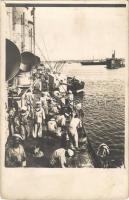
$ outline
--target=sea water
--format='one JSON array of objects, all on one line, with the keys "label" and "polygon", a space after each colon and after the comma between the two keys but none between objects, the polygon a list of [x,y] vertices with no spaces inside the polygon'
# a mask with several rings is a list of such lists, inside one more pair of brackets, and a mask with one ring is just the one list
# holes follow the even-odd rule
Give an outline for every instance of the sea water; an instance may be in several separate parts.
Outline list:
[{"label": "sea water", "polygon": [[76,97],[76,101],[82,102],[83,108],[85,114],[84,121],[86,131],[91,141],[93,147],[96,153],[98,147],[101,143],[105,143],[109,146],[110,150],[110,167],[117,167],[121,166],[124,162],[124,151],[125,129],[125,68],[113,69],[107,69],[106,66],[101,65],[101,66],[85,66],[78,63],[72,63],[70,64],[65,64],[63,68],[63,73],[72,76],[76,76],[80,80],[85,81],[85,86],[84,93],[83,97],[80,96]]}]

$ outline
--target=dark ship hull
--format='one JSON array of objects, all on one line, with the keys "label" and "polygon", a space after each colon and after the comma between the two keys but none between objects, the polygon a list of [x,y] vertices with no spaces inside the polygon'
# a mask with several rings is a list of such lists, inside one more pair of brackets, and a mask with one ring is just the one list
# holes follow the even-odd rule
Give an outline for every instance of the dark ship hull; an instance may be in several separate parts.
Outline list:
[{"label": "dark ship hull", "polygon": [[115,69],[125,67],[125,65],[123,59],[115,59],[117,58],[114,59],[110,58],[112,59],[107,59],[106,61],[107,69]]},{"label": "dark ship hull", "polygon": [[81,64],[84,65],[106,65],[106,62],[104,61],[82,61]]}]

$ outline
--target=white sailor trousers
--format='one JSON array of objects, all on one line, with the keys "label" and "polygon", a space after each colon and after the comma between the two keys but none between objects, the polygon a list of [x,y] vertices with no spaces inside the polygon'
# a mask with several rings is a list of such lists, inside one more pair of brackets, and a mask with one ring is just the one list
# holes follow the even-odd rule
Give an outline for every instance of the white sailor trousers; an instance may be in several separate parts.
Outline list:
[{"label": "white sailor trousers", "polygon": [[74,144],[72,145],[76,145],[74,146],[78,148],[78,134],[77,129],[75,129],[71,127],[69,129],[70,134],[72,137],[74,141]]},{"label": "white sailor trousers", "polygon": [[42,123],[35,123],[34,128],[33,137],[35,138],[39,137],[40,139],[42,136],[42,131],[43,131],[42,127]]}]

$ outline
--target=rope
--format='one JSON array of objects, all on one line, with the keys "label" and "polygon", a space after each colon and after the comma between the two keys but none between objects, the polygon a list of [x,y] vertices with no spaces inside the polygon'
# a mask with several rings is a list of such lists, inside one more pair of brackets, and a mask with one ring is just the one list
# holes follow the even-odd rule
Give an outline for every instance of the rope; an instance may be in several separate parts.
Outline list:
[{"label": "rope", "polygon": [[37,47],[41,54],[41,55],[48,65],[50,69],[51,67],[45,56],[43,54],[40,48],[36,42],[36,47]]},{"label": "rope", "polygon": [[[36,45],[38,48],[42,56],[47,63],[52,72],[53,72],[52,66],[50,64],[50,59],[49,58],[47,49],[44,38],[43,39],[43,35],[42,34],[42,39],[40,36],[39,34],[40,39],[43,41],[44,46],[46,50],[46,52],[48,59],[46,59],[46,58],[43,54],[40,48],[36,42]],[[68,92],[67,91],[62,85],[62,87],[64,91],[64,92]],[[57,78],[59,82],[59,80],[58,78],[55,73],[56,80]],[[55,64],[56,70],[57,68]],[[63,67],[62,65],[61,68]],[[64,65],[64,64],[63,63],[63,65]],[[58,69],[58,71],[59,71],[59,70]]]},{"label": "rope", "polygon": [[[60,63],[58,62],[57,61],[54,67],[54,68],[53,70],[51,64],[50,66],[50,62],[49,58],[48,53],[45,42],[42,36],[42,39],[44,46],[45,47],[48,59],[44,56],[38,44],[36,42],[36,45],[42,56],[48,65],[51,71],[52,71],[53,73],[55,68],[57,72],[57,67],[59,67]],[[59,70],[61,70],[61,69],[63,66],[65,62],[62,62],[61,65],[60,69],[58,70],[59,73]],[[62,84],[62,87],[65,93],[66,91],[67,93],[67,91],[63,86]],[[57,79],[59,81],[58,75],[57,77],[55,73],[56,80]]]}]

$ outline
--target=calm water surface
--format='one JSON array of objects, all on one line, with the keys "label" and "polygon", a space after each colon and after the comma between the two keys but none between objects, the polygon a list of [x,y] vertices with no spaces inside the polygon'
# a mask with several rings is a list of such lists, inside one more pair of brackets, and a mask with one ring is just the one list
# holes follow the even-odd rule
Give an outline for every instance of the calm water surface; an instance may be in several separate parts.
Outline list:
[{"label": "calm water surface", "polygon": [[111,153],[110,155],[111,167],[117,167],[121,165],[124,161],[124,146],[125,124],[125,84],[124,80],[125,76],[125,68],[110,70],[103,66],[83,66],[80,64],[73,63],[71,64],[66,64],[63,69],[63,72],[71,76],[76,76],[81,80],[85,81],[85,92],[83,98],[77,98],[77,101],[81,101],[83,105],[83,109],[85,113],[85,117],[84,121],[87,132],[94,148],[96,152],[98,147],[101,143],[106,143],[110,148]]}]

